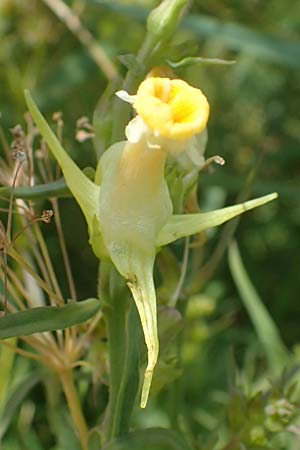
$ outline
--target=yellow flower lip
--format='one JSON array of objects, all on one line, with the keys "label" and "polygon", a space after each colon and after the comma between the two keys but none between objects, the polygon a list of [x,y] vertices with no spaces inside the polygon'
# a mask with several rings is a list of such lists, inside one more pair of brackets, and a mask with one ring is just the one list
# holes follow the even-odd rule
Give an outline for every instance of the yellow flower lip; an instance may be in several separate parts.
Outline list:
[{"label": "yellow flower lip", "polygon": [[150,77],[142,82],[139,87],[134,102],[134,107],[149,128],[158,134],[170,139],[187,139],[204,130],[208,121],[209,113],[209,105],[207,100],[201,90],[191,86],[183,80],[177,79]]}]

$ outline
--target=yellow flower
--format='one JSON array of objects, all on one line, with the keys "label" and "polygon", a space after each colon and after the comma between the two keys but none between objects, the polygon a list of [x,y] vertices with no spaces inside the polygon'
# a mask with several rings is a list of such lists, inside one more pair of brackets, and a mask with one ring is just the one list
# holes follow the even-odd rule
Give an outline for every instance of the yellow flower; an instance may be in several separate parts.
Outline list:
[{"label": "yellow flower", "polygon": [[203,131],[206,126],[209,115],[209,105],[207,100],[201,90],[188,85],[185,81],[177,79],[171,80],[168,78],[155,78],[147,79],[140,84],[133,105],[137,112],[142,118],[147,126],[154,131],[155,135],[160,135],[169,139],[187,139]]}]

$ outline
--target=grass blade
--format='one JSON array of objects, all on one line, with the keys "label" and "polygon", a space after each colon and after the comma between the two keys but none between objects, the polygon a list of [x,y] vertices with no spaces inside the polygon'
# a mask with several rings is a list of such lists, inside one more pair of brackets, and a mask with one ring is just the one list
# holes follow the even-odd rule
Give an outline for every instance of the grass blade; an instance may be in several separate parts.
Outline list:
[{"label": "grass blade", "polygon": [[9,314],[0,318],[0,339],[6,339],[12,337],[29,335],[42,332],[63,329],[84,322],[90,318],[99,310],[100,306],[99,300],[91,298],[80,302],[71,302],[64,306],[60,307],[53,306],[39,307],[34,308]]},{"label": "grass blade", "polygon": [[233,242],[229,248],[229,265],[231,273],[244,305],[248,313],[255,328],[257,335],[265,350],[271,368],[277,371],[282,371],[289,360],[289,353],[282,340],[277,327],[256,291],[244,267],[236,242]]}]

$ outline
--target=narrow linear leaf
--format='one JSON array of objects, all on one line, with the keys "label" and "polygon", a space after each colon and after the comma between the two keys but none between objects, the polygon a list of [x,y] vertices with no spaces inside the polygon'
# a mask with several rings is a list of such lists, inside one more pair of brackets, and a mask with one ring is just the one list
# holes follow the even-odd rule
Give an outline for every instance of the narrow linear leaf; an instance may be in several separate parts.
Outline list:
[{"label": "narrow linear leaf", "polygon": [[202,64],[223,65],[232,65],[236,63],[236,61],[234,60],[227,60],[216,58],[193,57],[186,57],[177,62],[173,61],[167,59],[166,61],[170,67],[174,68],[190,66],[191,65]]},{"label": "narrow linear leaf", "polygon": [[[44,184],[37,185],[33,186],[15,187],[14,190],[14,197],[24,199],[30,200],[41,199],[45,199],[51,197],[68,197],[72,196],[66,184],[65,180],[62,177],[61,179],[51,182]],[[10,197],[9,196],[11,192],[11,187],[0,187],[0,196]]]},{"label": "narrow linear leaf", "polygon": [[[127,288],[125,281],[111,263],[101,262],[101,276],[99,282],[99,297],[103,306],[103,313],[106,323],[109,346],[109,363],[111,368],[110,379],[110,392],[107,410],[108,424],[105,439],[108,441],[114,436],[125,434],[130,427],[131,417],[139,387],[139,347],[142,329],[140,325],[138,313]],[[98,450],[100,447],[99,442],[99,432],[101,436],[104,432],[97,427],[91,430],[90,450]]]},{"label": "narrow linear leaf", "polygon": [[63,171],[67,184],[80,206],[86,218],[90,230],[93,230],[93,219],[94,215],[100,188],[87,178],[69,156],[66,152],[53,132],[40,112],[37,106],[33,100],[28,90],[25,90],[25,98],[30,112],[42,135]]},{"label": "narrow linear leaf", "polygon": [[9,314],[6,316],[0,318],[0,339],[6,339],[11,337],[31,335],[31,334],[55,330],[62,329],[84,322],[92,317],[99,310],[100,306],[99,300],[93,298],[78,302],[71,301],[66,305],[62,307],[51,306],[32,308],[27,310]]},{"label": "narrow linear leaf", "polygon": [[256,291],[246,271],[241,258],[237,244],[234,242],[230,245],[228,254],[229,260],[229,265],[231,273],[244,305],[248,312],[254,326],[259,339],[264,347],[271,367],[275,370],[280,371],[284,368],[289,360],[289,354],[281,338],[279,331],[265,306]]},{"label": "narrow linear leaf", "polygon": [[162,230],[159,235],[156,243],[158,247],[161,246],[166,245],[182,237],[192,235],[213,227],[220,225],[229,220],[245,212],[267,203],[277,198],[279,194],[273,193],[268,195],[236,205],[205,213],[177,215],[173,215],[169,221]]}]

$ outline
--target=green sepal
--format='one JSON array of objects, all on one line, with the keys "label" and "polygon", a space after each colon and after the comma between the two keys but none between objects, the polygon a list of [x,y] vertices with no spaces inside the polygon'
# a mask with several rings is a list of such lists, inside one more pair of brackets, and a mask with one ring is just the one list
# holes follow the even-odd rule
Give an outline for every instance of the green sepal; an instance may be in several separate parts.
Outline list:
[{"label": "green sepal", "polygon": [[37,333],[62,329],[82,323],[94,316],[100,307],[100,303],[98,299],[91,298],[83,301],[77,302],[71,301],[64,306],[60,307],[52,306],[38,307],[16,312],[17,313],[10,313],[5,316],[0,318],[0,339],[5,339],[13,337],[25,336]]},{"label": "green sepal", "polygon": [[157,248],[168,244],[182,237],[189,236],[203,231],[210,228],[220,225],[229,220],[247,211],[270,202],[278,197],[278,193],[273,193],[268,195],[255,199],[236,205],[205,213],[174,215],[170,218],[168,222],[163,228],[159,234],[156,242]]},{"label": "green sepal", "polygon": [[68,155],[55,135],[40,112],[37,106],[31,96],[29,91],[25,90],[25,98],[30,112],[49,148],[58,162],[62,170],[68,186],[81,208],[88,224],[90,235],[94,227],[93,223],[96,213],[95,209],[98,202],[100,187],[89,180]]}]

